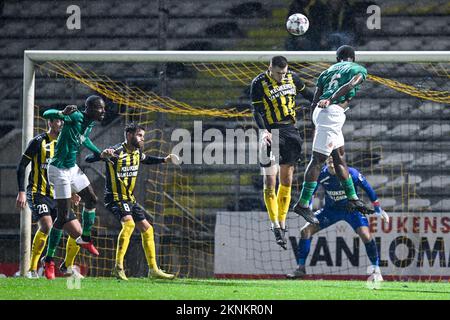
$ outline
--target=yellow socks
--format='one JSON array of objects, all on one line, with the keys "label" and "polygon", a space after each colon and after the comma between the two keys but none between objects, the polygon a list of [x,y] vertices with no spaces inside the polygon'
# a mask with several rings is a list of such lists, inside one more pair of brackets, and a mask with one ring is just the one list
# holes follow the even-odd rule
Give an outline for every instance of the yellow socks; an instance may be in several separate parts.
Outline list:
[{"label": "yellow socks", "polygon": [[145,232],[141,233],[142,240],[142,244],[145,254],[146,258],[149,268],[154,270],[158,270],[158,267],[156,261],[156,253],[154,239],[154,233],[153,228],[150,224],[150,226]]},{"label": "yellow socks", "polygon": [[288,212],[291,199],[291,187],[289,186],[285,186],[281,184],[279,184],[278,193],[277,193],[278,215],[278,219],[282,228],[284,229],[285,228],[285,224],[286,218]]},{"label": "yellow socks", "polygon": [[124,222],[122,222],[122,228],[120,233],[119,233],[117,246],[116,253],[116,266],[118,266],[123,269],[123,265],[124,257],[126,253],[130,240],[130,239],[135,227],[135,224],[133,220],[128,220]]},{"label": "yellow socks", "polygon": [[264,188],[264,200],[269,217],[272,223],[276,226],[278,225],[278,209],[277,198],[275,193],[275,189],[272,189]]},{"label": "yellow socks", "polygon": [[30,270],[35,271],[37,270],[38,266],[39,259],[45,247],[48,235],[39,230],[38,230],[35,235],[33,240],[31,254]]},{"label": "yellow socks", "polygon": [[78,253],[80,249],[76,242],[73,238],[69,236],[67,240],[66,246],[65,265],[66,267],[73,266],[75,258]]}]

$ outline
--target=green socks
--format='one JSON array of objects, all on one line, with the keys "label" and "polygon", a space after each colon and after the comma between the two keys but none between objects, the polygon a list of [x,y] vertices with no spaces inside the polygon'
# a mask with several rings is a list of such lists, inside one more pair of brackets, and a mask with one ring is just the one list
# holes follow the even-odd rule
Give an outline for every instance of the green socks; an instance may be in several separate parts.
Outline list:
[{"label": "green socks", "polygon": [[93,224],[94,226],[95,218],[96,214],[95,209],[88,211],[84,208],[82,214],[82,228],[83,228],[82,232],[82,236],[85,237],[90,237],[91,235],[91,231]]},{"label": "green socks", "polygon": [[312,196],[316,188],[317,184],[317,182],[305,182],[307,181],[303,182],[301,194],[300,199],[299,201],[301,206],[307,208],[312,198]]},{"label": "green socks", "polygon": [[49,234],[48,241],[48,245],[47,250],[46,257],[51,258],[53,258],[55,254],[56,249],[59,243],[62,236],[63,231],[52,227],[52,228]]},{"label": "green socks", "polygon": [[349,200],[357,200],[358,198],[357,194],[356,193],[353,181],[351,176],[349,176],[349,178],[341,181],[341,184],[344,189],[346,195]]}]

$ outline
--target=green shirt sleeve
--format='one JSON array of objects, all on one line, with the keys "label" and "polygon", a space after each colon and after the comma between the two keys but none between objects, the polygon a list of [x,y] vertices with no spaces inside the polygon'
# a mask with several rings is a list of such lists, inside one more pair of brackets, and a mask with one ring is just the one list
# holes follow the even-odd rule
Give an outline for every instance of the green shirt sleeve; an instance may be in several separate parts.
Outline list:
[{"label": "green shirt sleeve", "polygon": [[83,143],[83,145],[91,151],[95,153],[96,154],[101,154],[101,150],[87,137],[86,137]]},{"label": "green shirt sleeve", "polygon": [[46,119],[60,119],[65,121],[66,122],[70,122],[73,120],[69,117],[71,116],[64,115],[59,111],[61,110],[53,109],[49,109],[43,113],[43,117]]},{"label": "green shirt sleeve", "polygon": [[361,74],[363,76],[363,80],[365,81],[368,73],[367,74],[367,70],[366,68],[362,66],[358,66],[355,76],[357,74]]}]

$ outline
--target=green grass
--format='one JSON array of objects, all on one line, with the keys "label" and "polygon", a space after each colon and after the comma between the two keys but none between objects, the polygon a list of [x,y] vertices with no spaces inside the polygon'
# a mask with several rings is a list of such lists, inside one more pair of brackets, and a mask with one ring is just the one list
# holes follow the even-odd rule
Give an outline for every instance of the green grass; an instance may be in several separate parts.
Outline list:
[{"label": "green grass", "polygon": [[298,281],[276,280],[215,280],[177,279],[173,281],[155,280],[143,278],[132,278],[127,282],[120,281],[109,278],[87,278],[81,281],[81,290],[68,290],[66,279],[61,278],[51,281],[44,279],[35,280],[19,278],[0,279],[0,300],[13,299],[25,299],[29,300],[38,299],[85,299],[89,300],[118,299],[185,300],[280,300],[319,299],[323,300],[336,299],[376,300],[385,299],[405,300],[410,299],[425,300],[450,299],[450,287],[448,283],[418,282],[384,282],[378,290],[367,289],[365,281],[338,281],[312,280]]}]

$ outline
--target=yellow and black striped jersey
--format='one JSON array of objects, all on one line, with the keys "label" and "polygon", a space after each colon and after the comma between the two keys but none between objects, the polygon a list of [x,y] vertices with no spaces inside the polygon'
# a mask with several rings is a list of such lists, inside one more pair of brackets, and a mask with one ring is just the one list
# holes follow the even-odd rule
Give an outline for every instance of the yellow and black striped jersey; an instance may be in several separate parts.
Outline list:
[{"label": "yellow and black striped jersey", "polygon": [[[139,149],[131,150],[127,148],[125,143],[121,143],[110,148],[115,150],[116,157],[106,162],[105,205],[106,204],[116,201],[125,201],[134,203],[137,202],[133,193],[135,187],[140,164],[140,163],[149,164],[156,164],[164,162],[164,157],[159,157],[147,156]],[[99,155],[93,154],[86,158],[86,162],[91,162],[100,161]]]},{"label": "yellow and black striped jersey", "polygon": [[53,197],[53,189],[48,182],[47,177],[47,166],[54,154],[56,139],[52,139],[47,133],[42,133],[32,139],[26,149],[23,155],[26,158],[31,161],[32,165],[30,174],[28,180],[27,192],[33,194],[31,195],[38,194],[45,196]]},{"label": "yellow and black striped jersey", "polygon": [[253,108],[257,110],[262,116],[267,128],[269,128],[274,124],[282,122],[291,121],[295,123],[296,119],[295,117],[296,113],[294,108],[296,103],[295,98],[298,93],[305,89],[305,85],[295,73],[289,71],[281,82],[279,83],[270,76],[268,70],[253,79],[250,90],[250,95]]}]

